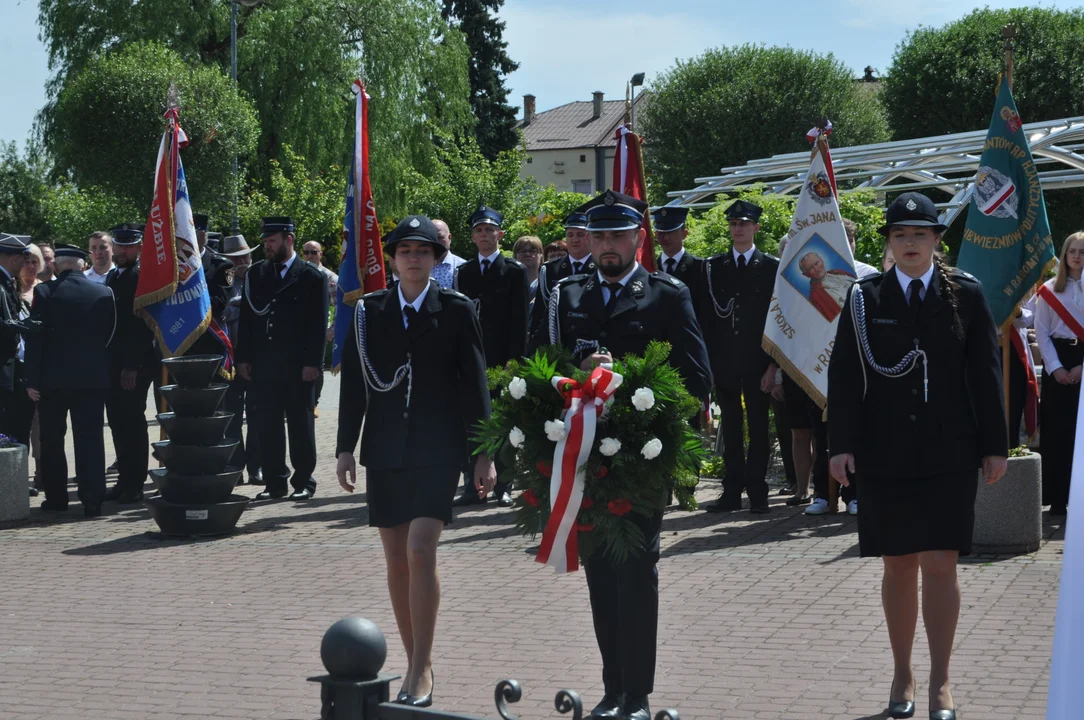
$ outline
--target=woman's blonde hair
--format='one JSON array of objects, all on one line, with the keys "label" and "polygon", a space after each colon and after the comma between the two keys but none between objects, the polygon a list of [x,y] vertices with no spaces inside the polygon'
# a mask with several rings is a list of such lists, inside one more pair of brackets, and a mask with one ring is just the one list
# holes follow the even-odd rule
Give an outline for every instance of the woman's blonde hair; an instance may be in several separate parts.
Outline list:
[{"label": "woman's blonde hair", "polygon": [[1054,291],[1059,293],[1064,291],[1068,275],[1068,269],[1066,261],[1066,256],[1071,244],[1077,241],[1084,241],[1084,231],[1078,231],[1071,234],[1064,240],[1059,257],[1059,262],[1054,282]]},{"label": "woman's blonde hair", "polygon": [[537,250],[540,255],[543,251],[543,246],[539,237],[531,235],[526,235],[517,239],[513,247],[513,257],[521,250],[527,247],[532,247]]},{"label": "woman's blonde hair", "polygon": [[[45,267],[44,257],[39,247],[35,243],[30,243],[26,249],[28,253],[37,259],[38,263],[39,272]],[[20,293],[26,292],[27,288],[25,287],[20,272],[17,280]]]}]

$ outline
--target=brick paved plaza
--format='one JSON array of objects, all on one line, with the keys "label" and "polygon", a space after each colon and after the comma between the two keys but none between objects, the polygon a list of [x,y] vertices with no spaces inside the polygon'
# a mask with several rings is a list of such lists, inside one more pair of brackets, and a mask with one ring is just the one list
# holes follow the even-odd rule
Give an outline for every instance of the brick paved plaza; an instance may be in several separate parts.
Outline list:
[{"label": "brick paved plaza", "polygon": [[[34,509],[29,523],[0,529],[0,719],[317,718],[319,690],[304,678],[322,673],[318,645],[327,626],[355,612],[373,620],[388,634],[388,672],[406,669],[384,584],[382,555],[377,531],[368,528],[362,498],[341,493],[334,479],[334,429],[338,382],[329,375],[317,427],[320,455],[318,496],[306,505],[283,501],[255,505],[245,513],[233,537],[203,541],[162,540],[145,510],[107,505],[103,519],[84,522],[77,502],[62,519]],[[879,599],[879,561],[858,560],[855,520],[844,514],[813,519],[778,503],[770,516],[669,512],[664,523],[658,668],[653,710],[675,706],[684,720],[722,718],[858,720],[877,717],[888,696],[892,663]],[[493,719],[493,685],[504,677],[519,679],[526,695],[515,711],[525,719],[557,717],[551,703],[558,688],[577,689],[589,709],[602,693],[583,573],[560,577],[532,561],[533,540],[516,535],[510,510],[461,511],[443,536],[439,557],[444,591],[435,653],[436,707]],[[1031,556],[969,558],[960,568],[964,599],[953,669],[961,720],[1044,718],[1063,530],[1047,522],[1043,547]],[[919,686],[917,717],[925,717],[928,663],[921,621],[915,657]],[[706,479],[699,498],[711,500],[718,492],[718,483]]]}]

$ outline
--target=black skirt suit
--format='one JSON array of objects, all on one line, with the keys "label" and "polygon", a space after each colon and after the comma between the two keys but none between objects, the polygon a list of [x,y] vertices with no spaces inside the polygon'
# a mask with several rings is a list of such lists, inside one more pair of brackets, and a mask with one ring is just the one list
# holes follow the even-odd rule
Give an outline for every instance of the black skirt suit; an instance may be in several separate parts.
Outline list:
[{"label": "black skirt suit", "polygon": [[[861,556],[901,555],[941,549],[970,553],[979,467],[984,456],[1007,456],[1007,437],[999,351],[994,323],[979,281],[967,274],[950,268],[956,286],[960,331],[955,330],[951,297],[935,269],[916,320],[894,271],[857,281],[840,318],[830,363],[828,394],[829,449],[832,456],[851,452],[862,481],[859,485],[859,535]],[[871,367],[857,337],[853,310],[858,292],[864,301],[866,335],[875,363],[890,369],[917,346],[927,354],[928,396],[924,387],[922,358],[905,376],[887,377]]]},{"label": "black skirt suit", "polygon": [[[452,502],[464,459],[474,450],[468,440],[477,422],[489,416],[490,405],[481,332],[473,302],[460,293],[446,289],[431,281],[420,311],[406,329],[397,285],[362,297],[354,311],[354,321],[343,354],[336,454],[353,451],[361,435],[360,464],[365,467],[370,526],[393,527],[422,516],[452,521]],[[411,375],[386,393],[367,386],[358,341],[358,327],[363,320],[368,358],[380,381],[391,383],[398,369],[410,363]]]}]

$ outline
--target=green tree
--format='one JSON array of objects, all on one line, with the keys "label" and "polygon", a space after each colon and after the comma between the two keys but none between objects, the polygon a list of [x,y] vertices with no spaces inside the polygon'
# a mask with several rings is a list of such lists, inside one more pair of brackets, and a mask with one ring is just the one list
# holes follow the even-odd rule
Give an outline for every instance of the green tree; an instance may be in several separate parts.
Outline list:
[{"label": "green tree", "polygon": [[188,137],[188,145],[181,153],[194,207],[214,215],[223,211],[232,196],[232,164],[235,154],[243,156],[254,149],[258,130],[256,116],[250,104],[238,95],[229,79],[217,69],[186,63],[180,56],[156,42],[133,43],[116,52],[95,57],[64,85],[55,104],[47,139],[57,170],[71,178],[77,186],[95,186],[147,208],[152,196],[156,154],[165,125],[162,117],[171,83],[179,89],[179,122]]},{"label": "green tree", "polygon": [[24,154],[20,154],[15,143],[0,143],[0,231],[18,234],[27,234],[41,241],[52,240],[52,232],[46,219],[43,201],[47,186],[47,168],[40,151],[33,145],[28,146]]},{"label": "green tree", "polygon": [[60,241],[86,247],[87,238],[91,232],[108,229],[123,222],[145,222],[147,211],[130,199],[103,188],[92,186],[77,187],[66,183],[46,189],[43,199],[43,205],[46,218],[53,231],[53,237]]},{"label": "green tree", "polygon": [[[485,158],[473,137],[455,139],[443,133],[438,133],[437,153],[439,161],[435,169],[427,174],[412,172],[407,179],[407,204],[411,211],[444,220],[452,233],[452,251],[462,256],[470,255],[473,251],[470,233],[469,217],[480,205],[485,204],[505,214],[505,227],[510,227],[537,210],[534,202],[538,189],[533,180],[522,180],[519,174],[526,152],[522,147],[500,152],[492,162]],[[510,249],[515,239],[506,233],[503,244],[504,249]]]},{"label": "green tree", "polygon": [[654,79],[649,89],[652,94],[637,118],[648,145],[645,160],[656,202],[662,202],[665,191],[694,187],[694,178],[717,173],[724,166],[740,165],[750,160],[809,148],[804,134],[825,114],[834,122],[833,147],[885,141],[888,136],[886,120],[876,97],[856,83],[850,70],[833,56],[785,48],[748,45],[709,50],[700,56],[678,64]]},{"label": "green tree", "polygon": [[[439,0],[276,0],[238,9],[238,85],[258,112],[260,136],[250,170],[263,190],[269,189],[272,159],[284,160],[282,148],[287,144],[307,159],[308,167],[325,168],[348,161],[353,136],[351,83],[359,77],[366,81],[372,100],[370,111],[374,196],[379,209],[391,211],[401,207],[404,195],[399,182],[409,168],[427,169],[435,162],[432,139],[425,123],[432,122],[454,134],[473,130],[469,101],[468,50],[463,35],[441,19]],[[55,74],[50,87],[50,102],[42,112],[40,128],[48,139],[54,132],[53,119],[62,90],[99,56],[143,40],[161,41],[192,65],[211,65],[228,74],[230,65],[230,3],[225,0],[140,0],[41,0],[39,20]]]},{"label": "green tree", "polygon": [[507,104],[508,90],[504,84],[504,77],[518,68],[519,64],[511,59],[507,52],[507,43],[502,38],[506,24],[495,16],[505,0],[443,0],[443,17],[447,20],[454,18],[459,21],[459,29],[465,35],[471,58],[469,72],[471,93],[470,101],[474,116],[477,120],[476,137],[483,154],[489,159],[495,159],[499,152],[513,149],[519,142],[516,127],[516,115],[518,108]]},{"label": "green tree", "polygon": [[519,205],[529,214],[505,222],[506,234],[512,242],[525,235],[534,235],[540,238],[544,245],[565,238],[564,221],[568,214],[586,202],[588,197],[581,193],[562,191],[558,191],[553,184],[540,188],[536,186],[528,188],[528,193]]}]

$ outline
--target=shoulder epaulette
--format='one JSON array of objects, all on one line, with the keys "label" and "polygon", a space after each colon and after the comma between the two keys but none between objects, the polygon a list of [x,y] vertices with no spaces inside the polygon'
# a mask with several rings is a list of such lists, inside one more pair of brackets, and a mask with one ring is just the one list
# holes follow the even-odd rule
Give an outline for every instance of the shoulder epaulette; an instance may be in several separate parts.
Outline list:
[{"label": "shoulder epaulette", "polygon": [[578,274],[567,276],[558,280],[557,283],[558,285],[568,283],[581,281],[591,277],[585,273]]},{"label": "shoulder epaulette", "polygon": [[978,282],[978,280],[975,276],[970,273],[959,268],[952,268],[953,273],[958,276],[971,281]]},{"label": "shoulder epaulette", "polygon": [[513,258],[505,256],[505,261],[510,263],[517,267],[523,269],[527,267],[517,260]]},{"label": "shoulder epaulette", "polygon": [[649,274],[648,276],[657,280],[667,282],[678,288],[686,287],[686,284],[679,279],[666,273],[660,271],[656,271]]},{"label": "shoulder epaulette", "polygon": [[389,292],[389,288],[383,288],[366,294],[362,296],[362,299],[376,299],[383,296]]},{"label": "shoulder epaulette", "polygon": [[440,288],[439,292],[443,294],[454,296],[462,299],[470,302],[470,298],[462,293],[452,288]]}]

